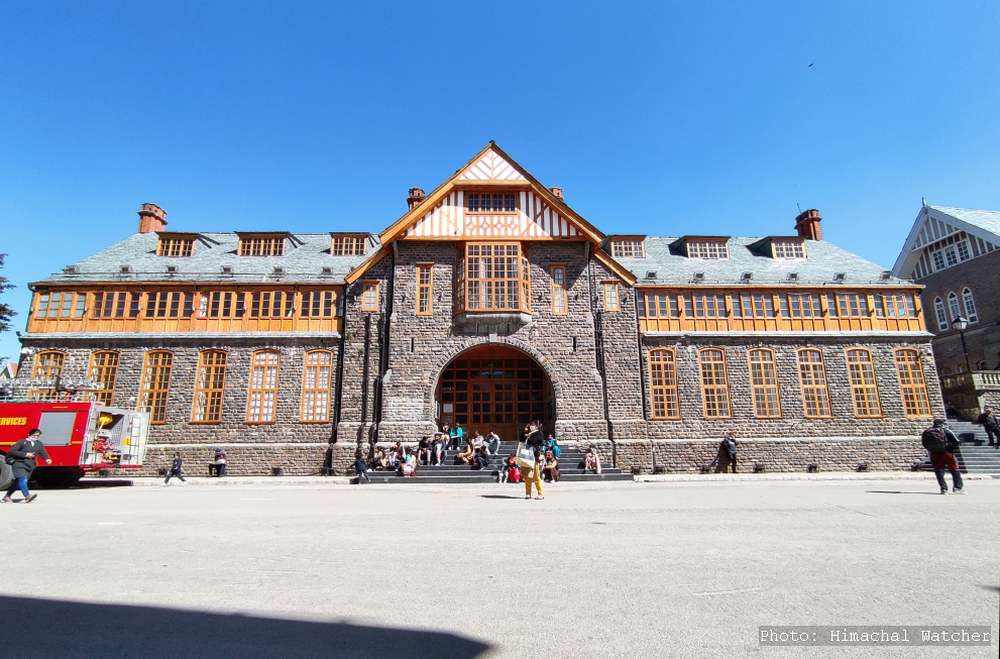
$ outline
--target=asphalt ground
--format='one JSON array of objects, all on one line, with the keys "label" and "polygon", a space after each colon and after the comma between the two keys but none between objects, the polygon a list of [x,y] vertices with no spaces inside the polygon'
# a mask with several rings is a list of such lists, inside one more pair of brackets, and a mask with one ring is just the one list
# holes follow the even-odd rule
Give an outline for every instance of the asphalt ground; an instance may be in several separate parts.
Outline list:
[{"label": "asphalt ground", "polygon": [[[4,657],[655,657],[858,657],[996,657],[1000,609],[1000,480],[969,481],[965,496],[940,496],[931,474],[922,480],[750,481],[592,484],[562,483],[547,488],[545,501],[524,501],[521,486],[391,485],[359,486],[313,483],[290,487],[257,482],[231,486],[105,487],[41,492],[35,503],[0,506],[5,532]],[[937,647],[840,646],[772,647],[757,643],[760,625],[989,625],[994,638],[989,646]]]}]

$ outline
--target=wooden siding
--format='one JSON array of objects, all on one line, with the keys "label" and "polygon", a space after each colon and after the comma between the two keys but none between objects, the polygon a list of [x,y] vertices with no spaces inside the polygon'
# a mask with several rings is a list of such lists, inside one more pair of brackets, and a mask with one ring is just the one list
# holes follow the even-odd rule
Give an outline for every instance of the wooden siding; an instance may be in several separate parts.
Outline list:
[{"label": "wooden siding", "polygon": [[454,189],[407,230],[404,239],[429,240],[499,239],[538,240],[567,239],[583,239],[582,235],[573,223],[533,190],[517,189],[517,209],[515,213],[473,214],[466,212],[465,189]]},{"label": "wooden siding", "polygon": [[[304,317],[302,307],[303,292],[313,290],[332,290],[328,288],[310,287],[295,288],[279,287],[232,288],[242,299],[242,305],[246,310],[243,316],[224,318],[210,318],[200,312],[210,292],[172,287],[194,296],[192,307],[194,311],[190,317],[166,318],[146,317],[153,312],[148,306],[151,298],[160,288],[140,292],[140,310],[137,317],[95,318],[93,314],[95,291],[76,291],[86,296],[86,311],[82,317],[39,318],[35,316],[40,292],[35,294],[32,304],[32,315],[27,324],[27,332],[32,333],[166,333],[201,332],[224,333],[255,332],[341,332],[341,317]],[[251,318],[252,296],[255,291],[281,291],[293,295],[293,312],[289,317]],[[106,290],[124,290],[121,286],[110,287]],[[335,295],[342,295],[342,288],[335,288]]]}]

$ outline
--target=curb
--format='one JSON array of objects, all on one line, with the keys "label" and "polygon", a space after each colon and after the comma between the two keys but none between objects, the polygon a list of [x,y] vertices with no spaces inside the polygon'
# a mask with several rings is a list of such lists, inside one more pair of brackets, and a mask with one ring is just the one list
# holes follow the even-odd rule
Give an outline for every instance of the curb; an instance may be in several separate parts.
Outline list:
[{"label": "curb", "polygon": [[[640,475],[635,477],[636,481],[649,483],[664,482],[703,482],[726,481],[740,482],[755,481],[832,481],[877,480],[934,480],[932,472],[869,472],[859,473],[851,472],[805,473],[798,472],[786,473],[776,473],[750,474],[682,474]],[[1000,477],[988,474],[962,474],[963,480],[987,480]]]}]

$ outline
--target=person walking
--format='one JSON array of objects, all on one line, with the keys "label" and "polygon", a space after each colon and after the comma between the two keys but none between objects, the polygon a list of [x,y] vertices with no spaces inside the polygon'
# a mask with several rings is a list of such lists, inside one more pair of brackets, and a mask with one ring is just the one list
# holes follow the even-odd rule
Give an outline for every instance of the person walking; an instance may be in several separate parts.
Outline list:
[{"label": "person walking", "polygon": [[535,449],[534,454],[535,460],[533,466],[522,468],[522,476],[525,487],[525,499],[532,499],[532,486],[533,484],[536,492],[536,499],[540,500],[544,499],[544,490],[542,476],[544,458],[539,450]]},{"label": "person walking", "polygon": [[963,484],[954,452],[959,447],[959,442],[956,436],[945,424],[944,419],[934,419],[932,427],[923,432],[921,438],[923,447],[929,452],[936,478],[940,487],[940,493],[945,496],[948,491],[944,473],[947,469],[952,476],[953,494],[962,494]]},{"label": "person walking", "polygon": [[990,407],[986,407],[983,412],[977,419],[977,423],[983,425],[984,429],[987,434],[989,445],[994,447],[1000,450],[1000,420]]},{"label": "person walking", "polygon": [[48,465],[53,462],[41,441],[42,432],[38,427],[29,431],[28,436],[12,445],[7,453],[6,461],[12,467],[13,479],[1,503],[12,503],[11,495],[19,489],[24,496],[23,503],[30,503],[36,499],[37,495],[31,494],[28,488],[28,481],[37,464],[37,456],[41,455]]},{"label": "person walking", "polygon": [[450,447],[457,448],[463,447],[465,431],[457,422],[454,427],[451,427],[448,431],[450,442]]},{"label": "person walking", "polygon": [[720,443],[716,460],[716,473],[725,472],[731,467],[731,473],[737,473],[737,448],[735,438],[736,436],[734,431],[728,431]]},{"label": "person walking", "polygon": [[166,475],[164,485],[167,485],[172,477],[177,477],[183,482],[187,482],[182,473],[183,463],[180,453],[175,453],[171,466]]}]

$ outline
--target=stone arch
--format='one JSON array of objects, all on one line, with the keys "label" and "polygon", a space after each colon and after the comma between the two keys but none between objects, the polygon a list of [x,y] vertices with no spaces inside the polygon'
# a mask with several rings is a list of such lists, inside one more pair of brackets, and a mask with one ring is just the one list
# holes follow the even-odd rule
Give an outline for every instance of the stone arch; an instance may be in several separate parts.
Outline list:
[{"label": "stone arch", "polygon": [[562,393],[562,385],[549,359],[529,344],[511,337],[469,337],[436,359],[424,375],[422,383],[425,392],[424,409],[426,419],[436,419],[435,398],[441,377],[449,365],[464,353],[472,349],[490,345],[511,348],[529,357],[541,368],[547,379],[554,401],[558,401]]}]

